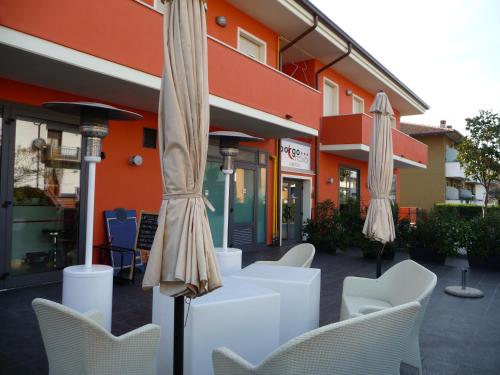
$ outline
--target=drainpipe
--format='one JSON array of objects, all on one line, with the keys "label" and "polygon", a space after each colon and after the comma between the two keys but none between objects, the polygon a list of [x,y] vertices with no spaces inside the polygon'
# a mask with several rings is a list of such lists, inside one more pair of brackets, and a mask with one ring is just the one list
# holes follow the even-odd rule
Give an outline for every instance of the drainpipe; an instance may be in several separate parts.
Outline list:
[{"label": "drainpipe", "polygon": [[280,47],[279,54],[279,70],[282,71],[283,65],[283,61],[282,54],[310,33],[315,30],[318,25],[318,19],[319,19],[318,15],[314,15],[314,20],[313,25],[298,36],[294,39],[281,48]]},{"label": "drainpipe", "polygon": [[352,43],[348,41],[347,46],[347,52],[337,58],[331,62],[324,66],[315,73],[315,86],[318,91],[319,89],[319,75],[324,71],[331,67],[345,58],[350,55],[352,47]]},{"label": "drainpipe", "polygon": [[[319,135],[315,137],[315,164],[314,195],[314,219],[318,218],[317,217],[317,209],[319,200],[318,193],[319,181],[318,183],[319,177],[319,146],[320,148],[319,141]],[[322,127],[320,123],[320,133]]]},{"label": "drainpipe", "polygon": [[[314,211],[316,216],[317,208],[319,199],[318,196],[318,189],[319,185],[318,181],[319,171],[319,149],[320,145],[319,138],[319,134],[315,139],[315,176],[314,199],[315,207]],[[324,66],[315,73],[315,86],[316,90],[319,90],[319,75],[324,71],[328,69],[345,58],[350,55],[352,47],[352,43],[348,41],[347,47],[347,51],[343,54],[331,62]],[[322,130],[322,124],[320,124],[320,135]]]}]

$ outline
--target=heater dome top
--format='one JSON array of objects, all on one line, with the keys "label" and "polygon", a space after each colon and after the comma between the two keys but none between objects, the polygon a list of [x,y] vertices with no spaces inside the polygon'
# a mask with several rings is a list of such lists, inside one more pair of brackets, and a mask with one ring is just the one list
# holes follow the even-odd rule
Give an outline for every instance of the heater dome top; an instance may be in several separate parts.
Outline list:
[{"label": "heater dome top", "polygon": [[211,137],[221,138],[225,138],[227,139],[229,138],[236,139],[241,142],[254,142],[263,141],[263,139],[261,138],[252,136],[241,132],[231,131],[216,131],[214,132],[210,132],[209,135]]},{"label": "heater dome top", "polygon": [[47,102],[42,105],[44,108],[71,115],[80,116],[83,111],[91,111],[96,115],[100,115],[103,119],[112,120],[119,120],[124,121],[139,120],[143,118],[143,116],[134,112],[123,110],[106,104],[91,102]]}]

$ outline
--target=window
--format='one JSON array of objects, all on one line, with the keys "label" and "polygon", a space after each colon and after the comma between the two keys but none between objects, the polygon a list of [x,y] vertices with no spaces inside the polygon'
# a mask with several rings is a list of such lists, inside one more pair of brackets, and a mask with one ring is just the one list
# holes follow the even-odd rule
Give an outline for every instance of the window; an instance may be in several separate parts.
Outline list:
[{"label": "window", "polygon": [[156,148],[157,140],[157,129],[147,128],[143,128],[143,147],[146,148],[151,148],[155,149]]},{"label": "window", "polygon": [[339,88],[337,84],[327,79],[324,79],[323,94],[323,115],[328,116],[339,115]]},{"label": "window", "polygon": [[338,180],[339,182],[339,207],[345,206],[352,203],[359,203],[360,176],[359,170],[347,167],[341,167]]},{"label": "window", "polygon": [[360,97],[356,95],[353,95],[353,108],[352,112],[355,114],[360,113],[364,113],[364,100]]},{"label": "window", "polygon": [[266,43],[253,35],[245,31],[238,27],[238,50],[247,55],[263,63],[267,62],[266,61]]},{"label": "window", "polygon": [[[25,118],[18,116],[15,121],[15,136],[12,140],[13,162],[13,175],[9,186],[13,189],[12,212],[11,232],[13,245],[10,254],[10,267],[11,275],[24,275],[42,272],[54,272],[61,268],[75,264],[77,260],[80,213],[80,179],[82,138],[77,126],[32,118]],[[56,241],[55,233],[64,233],[64,240]]]}]

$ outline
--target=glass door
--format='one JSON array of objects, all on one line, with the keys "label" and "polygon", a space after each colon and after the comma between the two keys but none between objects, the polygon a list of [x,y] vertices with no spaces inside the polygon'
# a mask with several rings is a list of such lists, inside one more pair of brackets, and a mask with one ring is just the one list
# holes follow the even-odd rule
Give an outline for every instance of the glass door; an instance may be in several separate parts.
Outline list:
[{"label": "glass door", "polygon": [[222,247],[223,225],[224,199],[224,176],[220,169],[221,163],[220,161],[212,161],[208,160],[206,166],[203,187],[203,193],[216,210],[214,211],[207,209],[207,213],[214,245],[216,247]]},{"label": "glass door", "polygon": [[342,209],[352,207],[359,207],[360,187],[360,174],[359,170],[347,167],[341,166],[339,174],[339,208]]},{"label": "glass door", "polygon": [[6,260],[8,271],[8,284],[12,287],[46,281],[55,281],[62,268],[77,263],[80,204],[81,137],[76,126],[29,118],[18,117],[13,124],[8,173],[3,172],[8,178],[7,200],[3,203],[7,208],[6,240],[4,244],[7,253]]},{"label": "glass door", "polygon": [[[236,247],[243,250],[254,249],[256,244],[265,244],[267,237],[267,175],[268,171],[267,166],[268,154],[259,150],[241,149],[235,161],[235,170],[230,180],[229,216],[228,245]],[[203,184],[203,193],[215,208],[214,212],[207,210],[214,246],[222,247],[224,196],[224,176],[221,170],[222,159],[219,154],[218,145],[211,143],[209,147],[208,156]]]},{"label": "glass door", "polygon": [[242,167],[236,167],[233,177],[232,192],[232,197],[230,239],[230,247],[237,247],[254,244],[256,241],[256,217],[255,213],[256,209],[256,170]]},{"label": "glass door", "polygon": [[302,236],[303,207],[302,198],[303,183],[299,180],[284,179],[282,189],[282,240],[283,244],[292,244],[301,242]]}]

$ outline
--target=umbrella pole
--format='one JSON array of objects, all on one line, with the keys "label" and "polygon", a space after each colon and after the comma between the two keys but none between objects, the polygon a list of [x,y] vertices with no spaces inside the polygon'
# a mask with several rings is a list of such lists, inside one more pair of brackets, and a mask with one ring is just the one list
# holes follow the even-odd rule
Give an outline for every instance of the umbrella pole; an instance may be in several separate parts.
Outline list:
[{"label": "umbrella pole", "polygon": [[377,261],[376,272],[376,276],[377,278],[381,276],[381,265],[382,261],[381,256],[383,251],[385,247],[385,245],[384,243],[381,250],[377,252]]},{"label": "umbrella pole", "polygon": [[183,375],[184,353],[184,296],[174,297],[174,322],[173,363],[173,375]]}]

